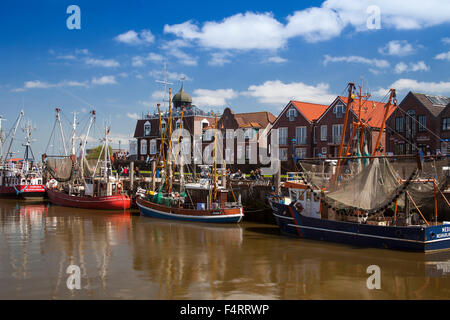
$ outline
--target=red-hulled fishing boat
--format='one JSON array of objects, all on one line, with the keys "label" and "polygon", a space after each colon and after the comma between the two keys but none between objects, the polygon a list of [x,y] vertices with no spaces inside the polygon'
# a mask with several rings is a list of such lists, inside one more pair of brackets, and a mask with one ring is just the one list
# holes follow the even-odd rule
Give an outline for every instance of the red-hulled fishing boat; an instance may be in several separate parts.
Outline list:
[{"label": "red-hulled fishing boat", "polygon": [[[95,119],[95,111],[92,111],[89,126],[82,145],[80,161],[78,162],[75,156],[75,136],[76,118],[74,118],[74,130],[72,134],[72,147],[71,156],[63,156],[60,162],[61,166],[54,165],[56,162],[46,161],[46,167],[48,171],[53,178],[47,184],[47,194],[52,204],[64,206],[88,209],[105,210],[123,210],[131,208],[131,198],[127,195],[123,193],[122,183],[117,175],[112,175],[112,168],[110,150],[109,144],[110,140],[109,135],[110,130],[108,126],[105,130],[105,136],[103,140],[103,145],[94,169],[91,169],[85,158],[85,148],[90,129]],[[57,174],[64,171],[63,168],[70,172],[69,178],[63,179]],[[57,109],[57,121],[59,121],[59,109]],[[58,182],[63,182],[60,186]]]},{"label": "red-hulled fishing boat", "polygon": [[49,198],[53,205],[54,204],[64,206],[81,208],[88,209],[111,210],[123,210],[131,208],[131,200],[128,196],[123,194],[119,194],[108,196],[89,196],[71,195],[59,190],[53,189],[48,189],[47,192]]},{"label": "red-hulled fishing boat", "polygon": [[[32,128],[30,122],[22,129],[25,133],[25,151],[23,159],[8,159],[8,156],[11,155],[10,151],[19,125],[24,115],[22,110],[15,123],[13,132],[5,158],[3,159],[0,151],[0,174],[0,197],[8,197],[29,200],[38,200],[44,198],[46,190],[43,184],[42,172],[40,167],[36,166],[34,156],[31,147],[31,132]],[[0,115],[0,137],[2,134],[1,121],[3,120]],[[0,150],[1,152],[1,145],[2,141],[0,141]]]}]

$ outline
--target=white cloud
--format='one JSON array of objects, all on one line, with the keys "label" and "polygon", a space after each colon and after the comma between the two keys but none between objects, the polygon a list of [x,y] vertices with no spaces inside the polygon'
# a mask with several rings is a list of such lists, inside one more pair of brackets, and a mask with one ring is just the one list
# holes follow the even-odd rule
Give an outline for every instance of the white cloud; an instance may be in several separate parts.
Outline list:
[{"label": "white cloud", "polygon": [[380,47],[378,50],[381,54],[399,56],[404,56],[409,55],[415,53],[416,49],[409,43],[405,40],[392,40],[387,43],[384,47]]},{"label": "white cloud", "polygon": [[379,7],[381,14],[381,28],[386,29],[396,29],[400,30],[425,28],[450,22],[450,2],[446,0],[430,0],[425,2],[421,0],[358,0],[327,0],[319,7],[314,7],[294,12],[286,18],[286,23],[280,22],[269,12],[262,13],[246,12],[227,17],[220,21],[208,21],[200,25],[190,20],[180,24],[164,26],[164,33],[171,33],[184,40],[194,42],[203,47],[227,50],[277,50],[285,47],[289,39],[300,37],[309,42],[325,41],[340,35],[345,28],[353,27],[356,32],[377,31],[368,29],[368,23],[373,13],[366,10],[371,6]]},{"label": "white cloud", "polygon": [[208,63],[209,65],[216,66],[222,66],[226,64],[231,63],[231,60],[229,59],[232,55],[231,53],[227,52],[217,52],[211,54],[211,59]]},{"label": "white cloud", "polygon": [[126,113],[126,116],[131,119],[136,120],[140,119],[140,115],[139,115],[136,113]]},{"label": "white cloud", "polygon": [[85,60],[86,64],[94,66],[109,68],[112,67],[116,67],[120,66],[119,62],[113,59],[98,59],[90,58]]},{"label": "white cloud", "polygon": [[86,81],[84,82],[75,81],[69,80],[64,80],[57,83],[51,83],[45,82],[38,80],[30,80],[32,81],[28,81],[24,82],[24,86],[20,88],[12,89],[11,92],[21,92],[25,91],[29,89],[46,89],[51,88],[72,87],[88,87],[88,83]]},{"label": "white cloud", "polygon": [[308,85],[302,82],[283,83],[283,82],[279,80],[267,81],[261,85],[251,85],[248,89],[248,91],[242,94],[256,98],[259,102],[267,104],[273,104],[286,105],[291,100],[297,100],[316,103],[330,104],[336,97],[336,95],[329,92],[329,85],[325,83],[320,83],[316,86],[312,85]]},{"label": "white cloud", "polygon": [[435,56],[435,59],[440,60],[450,60],[450,51],[442,53],[441,53]]},{"label": "white cloud", "polygon": [[[178,81],[182,79],[184,79],[184,81],[192,81],[193,79],[186,75],[187,74],[174,72],[167,71],[166,75],[168,80],[173,81]],[[164,72],[159,70],[152,70],[147,74],[152,77],[153,77],[158,80],[162,80],[164,77]]]},{"label": "white cloud", "polygon": [[95,77],[92,80],[92,84],[99,85],[117,84],[116,79],[115,81],[115,76],[109,75],[111,76],[103,76],[99,78]]},{"label": "white cloud", "polygon": [[185,52],[179,48],[191,47],[189,46],[191,46],[188,42],[183,40],[177,39],[178,40],[169,41],[163,44],[161,47],[167,54],[172,56],[176,58],[179,63],[190,66],[196,66],[198,63],[198,58],[190,55]]},{"label": "white cloud", "polygon": [[415,63],[410,63],[407,65],[406,63],[402,62],[398,63],[395,67],[394,70],[395,73],[399,74],[405,72],[411,72],[424,71],[428,71],[429,69],[429,67],[423,62],[425,61],[419,61]]},{"label": "white cloud", "polygon": [[[442,95],[446,95],[450,94],[450,82],[443,82],[445,81],[437,82],[427,82],[419,81],[412,79],[407,79],[403,78],[396,81],[389,86],[389,88],[393,88],[400,92],[404,92],[413,91],[423,93],[435,94]],[[378,96],[383,96],[390,90],[383,88],[380,89],[373,93]]]},{"label": "white cloud", "polygon": [[118,42],[123,43],[130,45],[146,45],[154,42],[155,37],[154,36],[151,32],[150,30],[142,30],[142,31],[138,33],[134,30],[130,30],[113,38]]},{"label": "white cloud", "polygon": [[375,59],[370,59],[358,56],[348,56],[336,57],[332,57],[328,55],[325,55],[325,58],[323,64],[326,65],[330,62],[339,62],[354,63],[358,63],[365,64],[379,68],[387,68],[390,66],[389,62],[385,60]]},{"label": "white cloud", "polygon": [[59,55],[61,56],[57,56],[56,59],[69,60],[76,60],[76,57],[73,55]]},{"label": "white cloud", "polygon": [[238,93],[232,89],[220,89],[214,90],[202,89],[198,89],[193,92],[193,96],[192,98],[196,105],[200,107],[222,107],[227,105],[229,100],[233,99],[238,97]]},{"label": "white cloud", "polygon": [[450,44],[450,37],[445,37],[440,40],[445,44]]},{"label": "white cloud", "polygon": [[136,56],[132,58],[132,66],[137,67],[141,67],[145,65],[147,61],[156,62],[160,62],[164,61],[164,57],[161,55],[153,53],[149,53],[148,55],[144,57],[142,56]]},{"label": "white cloud", "polygon": [[278,63],[278,64],[287,62],[288,60],[284,58],[277,56],[272,56],[274,57],[269,57],[269,58],[265,60],[265,62],[270,63]]}]

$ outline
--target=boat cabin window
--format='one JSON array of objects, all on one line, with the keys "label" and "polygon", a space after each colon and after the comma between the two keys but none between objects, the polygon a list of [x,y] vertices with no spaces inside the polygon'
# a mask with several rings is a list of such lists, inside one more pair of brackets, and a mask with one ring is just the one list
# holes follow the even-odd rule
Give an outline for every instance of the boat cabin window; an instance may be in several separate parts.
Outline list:
[{"label": "boat cabin window", "polygon": [[299,199],[303,201],[305,200],[304,197],[305,191],[301,191],[300,194]]},{"label": "boat cabin window", "polygon": [[320,198],[319,194],[315,192],[314,193],[314,202],[319,202]]},{"label": "boat cabin window", "polygon": [[310,190],[306,191],[306,197],[307,201],[311,201],[312,200],[312,196],[310,191],[308,191]]}]

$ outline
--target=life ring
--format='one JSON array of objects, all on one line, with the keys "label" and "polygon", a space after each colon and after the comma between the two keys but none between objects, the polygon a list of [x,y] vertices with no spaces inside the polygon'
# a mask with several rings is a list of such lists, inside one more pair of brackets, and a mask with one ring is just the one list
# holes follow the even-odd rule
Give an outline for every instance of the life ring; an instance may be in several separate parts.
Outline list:
[{"label": "life ring", "polygon": [[56,187],[58,184],[57,180],[53,179],[52,179],[48,181],[46,185],[47,185],[47,188],[52,189],[56,188]]}]

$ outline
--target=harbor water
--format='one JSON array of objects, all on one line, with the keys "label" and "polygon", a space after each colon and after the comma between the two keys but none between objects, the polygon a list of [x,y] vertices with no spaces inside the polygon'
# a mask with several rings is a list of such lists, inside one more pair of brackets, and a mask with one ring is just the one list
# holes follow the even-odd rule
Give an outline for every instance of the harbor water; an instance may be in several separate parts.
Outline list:
[{"label": "harbor water", "polygon": [[[450,252],[427,254],[365,248],[290,238],[280,234],[277,225],[244,222],[238,225],[216,225],[167,221],[143,217],[137,212],[121,212],[95,211],[6,200],[0,200],[0,299],[376,299],[450,299]],[[373,266],[379,268],[379,285],[376,289],[370,286]],[[80,271],[79,288],[70,286],[73,267]]]}]

